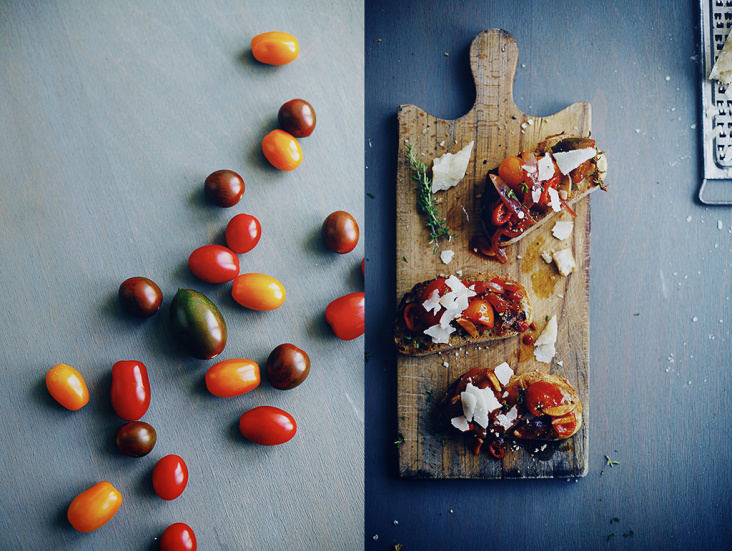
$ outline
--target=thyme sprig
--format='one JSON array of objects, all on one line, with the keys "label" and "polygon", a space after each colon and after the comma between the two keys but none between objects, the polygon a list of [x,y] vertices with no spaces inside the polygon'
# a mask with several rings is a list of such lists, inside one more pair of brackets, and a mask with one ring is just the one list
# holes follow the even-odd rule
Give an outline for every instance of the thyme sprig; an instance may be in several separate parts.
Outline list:
[{"label": "thyme sprig", "polygon": [[411,167],[414,171],[412,177],[417,183],[416,189],[418,193],[417,202],[418,211],[427,216],[426,225],[430,232],[430,239],[429,243],[435,243],[435,252],[437,248],[437,239],[444,238],[450,240],[459,234],[453,234],[447,225],[445,218],[441,218],[439,214],[438,203],[432,192],[432,183],[427,174],[428,167],[420,160],[415,155],[413,151],[414,147],[412,144],[406,146],[407,152],[406,157]]}]

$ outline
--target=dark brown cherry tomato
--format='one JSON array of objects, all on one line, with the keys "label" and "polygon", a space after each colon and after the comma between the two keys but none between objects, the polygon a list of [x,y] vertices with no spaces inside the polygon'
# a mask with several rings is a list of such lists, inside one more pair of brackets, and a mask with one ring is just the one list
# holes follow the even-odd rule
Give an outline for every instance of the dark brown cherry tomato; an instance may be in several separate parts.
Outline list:
[{"label": "dark brown cherry tomato", "polygon": [[186,464],[183,459],[179,456],[172,454],[164,457],[159,460],[154,467],[152,477],[153,487],[156,494],[163,499],[168,500],[174,500],[182,494],[188,482],[188,469]]},{"label": "dark brown cherry tomato", "polygon": [[119,292],[119,300],[122,307],[129,313],[135,316],[142,317],[149,317],[155,314],[162,304],[163,296],[159,286],[149,279],[144,277],[133,277],[126,280],[120,285]]},{"label": "dark brown cherry tomato", "polygon": [[197,551],[197,543],[195,535],[191,527],[184,523],[180,522],[169,525],[163,533],[160,540],[160,551]]},{"label": "dark brown cherry tomato", "polygon": [[129,421],[137,420],[144,416],[149,407],[151,399],[151,390],[146,367],[142,362],[134,360],[117,361],[113,366],[112,372],[111,402],[115,413],[124,420]]},{"label": "dark brown cherry tomato", "polygon": [[192,273],[197,277],[205,282],[217,284],[233,280],[239,273],[239,260],[235,253],[229,249],[220,245],[210,244],[198,248],[193,251],[189,257],[188,265]]},{"label": "dark brown cherry tomato", "polygon": [[544,414],[544,408],[557,406],[561,404],[563,396],[560,390],[550,383],[543,381],[538,381],[533,383],[526,389],[525,400],[527,407],[532,414],[538,417]]},{"label": "dark brown cherry tomato", "polygon": [[365,296],[364,292],[355,292],[340,297],[331,302],[327,307],[325,313],[326,320],[337,337],[343,340],[352,340],[364,334],[365,320]]},{"label": "dark brown cherry tomato", "polygon": [[276,347],[270,354],[267,361],[267,376],[270,383],[274,388],[281,390],[285,390],[294,388],[301,384],[309,374],[310,368],[310,359],[307,353],[294,345],[289,343],[284,343]]},{"label": "dark brown cherry tomato", "polygon": [[279,110],[278,115],[278,125],[285,131],[298,138],[307,137],[311,135],[316,125],[316,117],[314,109],[307,101],[300,99],[293,99],[282,105]]},{"label": "dark brown cherry tomato", "polygon": [[354,217],[345,211],[337,211],[330,214],[325,220],[322,227],[322,235],[327,248],[332,251],[340,254],[344,254],[353,250],[357,245],[359,238],[359,227]]},{"label": "dark brown cherry tomato", "polygon": [[149,454],[155,446],[157,439],[157,435],[155,429],[147,423],[140,421],[132,421],[120,427],[116,434],[116,444],[120,452],[130,457],[138,458]]},{"label": "dark brown cherry tomato", "polygon": [[293,438],[297,430],[297,425],[292,415],[278,408],[270,406],[260,406],[247,411],[240,417],[239,426],[241,434],[247,439],[257,444],[270,446],[283,444]]},{"label": "dark brown cherry tomato", "polygon": [[261,226],[259,220],[255,217],[248,214],[242,213],[233,217],[227,225],[225,232],[226,243],[231,250],[238,254],[242,254],[251,251],[258,243],[261,237]]},{"label": "dark brown cherry tomato", "polygon": [[204,185],[204,190],[207,197],[214,205],[224,208],[228,208],[237,204],[243,195],[245,190],[245,183],[240,175],[230,170],[219,170],[210,174],[206,179]]}]

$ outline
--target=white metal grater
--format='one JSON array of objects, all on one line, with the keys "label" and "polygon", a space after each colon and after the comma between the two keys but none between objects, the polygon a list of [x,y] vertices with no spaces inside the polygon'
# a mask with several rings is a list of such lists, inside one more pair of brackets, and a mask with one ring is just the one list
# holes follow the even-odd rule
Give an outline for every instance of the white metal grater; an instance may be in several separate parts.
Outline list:
[{"label": "white metal grater", "polygon": [[701,24],[702,118],[703,180],[699,192],[699,200],[705,204],[718,205],[732,204],[732,86],[728,94],[725,86],[709,79],[710,72],[732,28],[732,0],[701,0]]}]

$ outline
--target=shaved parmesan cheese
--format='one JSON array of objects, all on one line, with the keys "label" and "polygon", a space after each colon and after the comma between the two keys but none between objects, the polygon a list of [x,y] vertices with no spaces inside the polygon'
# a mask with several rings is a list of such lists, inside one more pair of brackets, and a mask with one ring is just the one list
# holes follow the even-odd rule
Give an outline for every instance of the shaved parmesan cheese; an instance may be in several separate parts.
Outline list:
[{"label": "shaved parmesan cheese", "polygon": [[555,251],[552,256],[557,267],[561,275],[566,276],[568,275],[576,269],[576,264],[571,249],[564,249],[560,251]]},{"label": "shaved parmesan cheese", "polygon": [[586,148],[554,153],[554,158],[560,171],[565,175],[569,174],[573,170],[577,168],[586,161],[595,157],[597,153],[595,148],[591,147],[592,148]]},{"label": "shaved parmesan cheese", "polygon": [[554,174],[554,164],[551,158],[548,154],[546,154],[538,160],[538,179],[540,182],[549,180]]},{"label": "shaved parmesan cheese", "polygon": [[554,237],[560,240],[565,240],[571,235],[573,227],[573,221],[558,221],[554,226],[552,230]]},{"label": "shaved parmesan cheese", "polygon": [[452,250],[443,250],[440,254],[441,261],[445,264],[449,264],[452,260],[454,256],[454,251]]},{"label": "shaved parmesan cheese", "polygon": [[558,192],[553,188],[548,188],[548,192],[550,200],[550,205],[555,213],[561,211],[561,204]]},{"label": "shaved parmesan cheese", "polygon": [[441,308],[440,301],[439,290],[435,289],[428,299],[422,304],[426,311],[436,314]]},{"label": "shaved parmesan cheese", "polygon": [[556,315],[554,315],[549,321],[540,336],[536,339],[535,343],[536,347],[534,351],[535,359],[540,362],[545,363],[550,363],[556,352],[555,346],[558,330]]},{"label": "shaved parmesan cheese", "polygon": [[472,419],[474,415],[475,409],[477,402],[477,397],[474,393],[468,392],[461,392],[461,400],[463,408],[463,412],[466,419]]},{"label": "shaved parmesan cheese", "polygon": [[425,334],[431,337],[433,342],[439,344],[449,344],[449,335],[457,329],[448,324],[445,328],[439,324],[438,325],[432,326],[424,330],[424,334]]},{"label": "shaved parmesan cheese", "polygon": [[532,194],[532,198],[534,203],[538,203],[541,198],[542,192],[541,188],[537,187],[536,189],[532,189],[531,194]]},{"label": "shaved parmesan cheese", "polygon": [[506,386],[514,372],[510,367],[508,363],[504,362],[494,368],[494,373],[498,379],[502,386]]},{"label": "shaved parmesan cheese", "polygon": [[433,194],[439,191],[446,190],[458,184],[463,178],[469,163],[474,142],[471,141],[468,145],[455,154],[450,153],[446,153],[440,157],[434,159],[432,171],[433,172],[432,189]]},{"label": "shaved parmesan cheese", "polygon": [[472,420],[483,428],[487,428],[489,421],[489,414],[502,406],[495,396],[492,389],[488,387],[481,389],[475,386],[471,383],[468,383],[465,390],[460,394],[463,407],[464,416],[469,423]]},{"label": "shaved parmesan cheese", "polygon": [[518,416],[518,411],[515,405],[505,414],[498,414],[496,417],[496,421],[502,426],[504,430],[508,430],[514,423]]},{"label": "shaved parmesan cheese", "polygon": [[553,258],[551,254],[552,253],[548,253],[544,252],[545,253],[541,253],[541,256],[544,261],[548,264],[550,264],[553,262]]},{"label": "shaved parmesan cheese", "polygon": [[728,37],[710,73],[709,78],[716,80],[728,87],[732,82],[732,40]]},{"label": "shaved parmesan cheese", "polygon": [[452,426],[462,432],[465,432],[471,429],[465,416],[459,416],[451,419]]}]

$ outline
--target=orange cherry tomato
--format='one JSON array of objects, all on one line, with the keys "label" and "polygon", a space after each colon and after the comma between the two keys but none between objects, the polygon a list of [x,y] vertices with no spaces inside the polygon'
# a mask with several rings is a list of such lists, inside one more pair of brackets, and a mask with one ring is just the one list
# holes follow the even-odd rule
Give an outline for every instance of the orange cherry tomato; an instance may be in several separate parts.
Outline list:
[{"label": "orange cherry tomato", "polygon": [[74,368],[65,364],[59,364],[50,369],[46,376],[46,385],[50,393],[55,400],[64,407],[72,411],[77,411],[89,402],[89,393],[88,388],[82,375]]},{"label": "orange cherry tomato", "polygon": [[517,186],[524,181],[524,175],[523,168],[524,162],[521,158],[512,156],[504,159],[499,166],[498,171],[499,177],[510,186]]},{"label": "orange cherry tomato", "polygon": [[299,51],[299,45],[297,39],[292,35],[288,33],[276,31],[272,31],[259,34],[254,37],[251,42],[252,54],[256,60],[266,64],[279,66],[284,65],[293,61],[298,57]]},{"label": "orange cherry tomato", "polygon": [[276,129],[265,136],[262,141],[262,149],[265,156],[270,163],[275,167],[284,171],[291,171],[297,168],[301,164],[303,157],[302,149],[295,137],[282,130]]},{"label": "orange cherry tomato", "polygon": [[487,301],[480,299],[473,299],[461,316],[471,321],[480,324],[488,329],[492,329],[494,325],[494,311],[492,306]]},{"label": "orange cherry tomato", "polygon": [[67,517],[72,526],[79,532],[90,532],[96,530],[108,522],[117,512],[121,506],[123,499],[121,494],[110,482],[102,481],[76,496],[72,501],[67,512]]},{"label": "orange cherry tomato", "polygon": [[230,397],[242,395],[256,388],[261,382],[260,370],[258,364],[250,360],[244,359],[230,359],[218,362],[209,368],[205,376],[206,385],[209,391],[216,396],[221,397]]},{"label": "orange cherry tomato", "polygon": [[277,309],[284,303],[286,296],[286,292],[284,286],[274,278],[265,274],[255,273],[246,273],[238,276],[234,279],[232,289],[232,295],[235,301],[247,308],[259,311],[267,311]]}]

